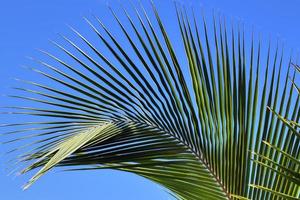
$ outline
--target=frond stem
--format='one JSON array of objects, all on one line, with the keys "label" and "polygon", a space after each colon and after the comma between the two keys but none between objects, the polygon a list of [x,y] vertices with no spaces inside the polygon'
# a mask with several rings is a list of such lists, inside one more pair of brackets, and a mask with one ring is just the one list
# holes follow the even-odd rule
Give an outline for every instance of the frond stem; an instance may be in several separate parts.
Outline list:
[{"label": "frond stem", "polygon": [[143,123],[151,126],[154,128],[156,128],[165,133],[168,134],[178,141],[181,144],[187,148],[196,158],[198,160],[206,167],[210,174],[214,177],[216,181],[222,189],[222,190],[225,194],[227,196],[228,200],[232,200],[232,198],[226,187],[219,178],[214,172],[214,171],[210,166],[203,158],[201,152],[199,152],[193,148],[194,147],[184,141],[174,134],[171,133],[167,131],[163,128],[148,122],[142,122],[140,121],[128,120],[135,123]]}]

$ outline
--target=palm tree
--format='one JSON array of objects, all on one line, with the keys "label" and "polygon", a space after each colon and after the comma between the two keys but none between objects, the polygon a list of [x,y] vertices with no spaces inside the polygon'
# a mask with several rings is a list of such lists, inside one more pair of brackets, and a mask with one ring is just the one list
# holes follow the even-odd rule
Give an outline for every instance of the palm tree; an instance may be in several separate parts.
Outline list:
[{"label": "palm tree", "polygon": [[[184,54],[178,55],[179,49],[175,49],[156,7],[152,4],[154,21],[141,4],[140,9],[135,8],[135,19],[124,8],[124,13],[128,20],[126,26],[111,9],[112,14],[124,35],[115,36],[99,18],[95,17],[97,25],[86,18],[87,24],[110,53],[108,57],[74,28],[70,28],[85,44],[85,50],[66,37],[62,36],[68,44],[74,48],[76,54],[57,43],[52,42],[70,58],[68,62],[44,51],[56,64],[35,60],[51,72],[45,72],[34,68],[30,68],[56,85],[52,86],[29,81],[22,81],[37,89],[15,88],[29,95],[13,95],[13,97],[40,103],[38,107],[12,107],[17,110],[9,113],[47,117],[47,121],[29,122],[2,125],[18,128],[16,132],[38,131],[38,133],[16,138],[8,142],[28,140],[32,143],[14,150],[22,150],[30,147],[30,151],[20,156],[22,160],[27,166],[22,173],[39,168],[38,172],[34,175],[24,188],[26,189],[53,167],[67,167],[71,170],[113,169],[137,174],[165,187],[178,199],[194,200],[201,199],[298,199],[300,191],[299,132],[299,98],[294,76],[289,81],[289,72],[282,70],[285,66],[283,53],[278,46],[273,53],[269,45],[266,55],[261,52],[261,42],[256,43],[252,36],[249,50],[246,46],[244,32],[239,28],[227,28],[224,20],[213,20],[212,31],[207,28],[206,21],[193,12],[189,13],[175,3],[178,25],[181,38],[173,38],[177,42],[182,41]],[[125,39],[129,46],[122,46],[120,41]]]}]

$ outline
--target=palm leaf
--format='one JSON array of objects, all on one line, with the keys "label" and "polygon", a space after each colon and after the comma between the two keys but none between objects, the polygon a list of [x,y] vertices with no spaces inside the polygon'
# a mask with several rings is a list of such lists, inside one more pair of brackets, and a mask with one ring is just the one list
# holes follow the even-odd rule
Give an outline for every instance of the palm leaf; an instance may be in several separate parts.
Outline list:
[{"label": "palm leaf", "polygon": [[[299,97],[294,98],[295,84],[288,85],[288,72],[284,72],[284,56],[277,45],[273,53],[270,43],[265,55],[260,41],[256,43],[253,35],[250,41],[250,48],[247,48],[246,36],[242,29],[233,27],[229,30],[224,19],[213,17],[211,30],[205,17],[199,17],[194,10],[188,10],[175,3],[175,8],[178,25],[179,38],[171,38],[155,6],[151,2],[152,14],[142,6],[138,8],[134,7],[134,17],[123,7],[126,23],[110,8],[113,17],[122,34],[115,35],[99,18],[95,17],[94,22],[85,18],[88,25],[102,44],[99,48],[74,28],[70,28],[83,43],[82,47],[62,34],[62,38],[70,47],[53,42],[65,55],[64,59],[45,51],[40,51],[48,57],[49,61],[32,60],[46,69],[28,68],[51,82],[54,86],[28,81],[22,81],[26,86],[14,88],[21,93],[9,96],[33,103],[38,103],[36,107],[13,106],[8,113],[16,115],[30,115],[49,120],[44,121],[5,124],[1,127],[13,127],[18,129],[4,134],[12,137],[7,143],[28,141],[28,144],[18,147],[10,152],[27,151],[18,157],[27,165],[22,173],[41,168],[25,187],[27,188],[53,167],[66,167],[70,170],[82,170],[113,169],[135,173],[165,187],[178,199],[278,199],[282,198],[295,199],[299,198]],[[182,49],[178,49],[180,42]]]},{"label": "palm leaf", "polygon": [[[286,199],[297,199],[290,194],[297,193],[295,194],[299,195],[300,175],[299,164],[300,166],[299,157],[299,130],[297,130],[298,126],[299,118],[299,106],[298,102],[299,98],[299,91],[297,86],[295,82],[295,74],[294,77],[291,81],[293,86],[297,93],[296,92],[295,98],[297,99],[295,102],[293,116],[297,116],[292,120],[287,119],[287,115],[283,116],[272,109],[268,107],[269,110],[286,126],[289,130],[285,138],[285,143],[282,143],[282,141],[276,142],[276,137],[281,137],[276,134],[274,139],[268,138],[268,141],[263,141],[266,151],[262,152],[259,154],[253,153],[259,156],[253,161],[262,166],[269,169],[266,171],[274,175],[271,183],[268,183],[267,187],[259,185],[250,185],[252,187],[268,192],[272,195],[282,197]],[[296,71],[298,70],[298,65],[291,64],[295,67]],[[292,86],[289,93],[292,94]],[[266,162],[261,162],[261,158]],[[282,113],[282,110],[278,111]],[[269,143],[272,142],[273,144]]]}]

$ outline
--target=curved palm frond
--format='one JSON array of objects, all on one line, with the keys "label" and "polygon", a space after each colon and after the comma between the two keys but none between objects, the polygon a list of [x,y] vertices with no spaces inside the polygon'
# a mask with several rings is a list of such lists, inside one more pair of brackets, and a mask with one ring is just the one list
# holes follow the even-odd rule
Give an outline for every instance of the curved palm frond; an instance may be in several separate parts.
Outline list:
[{"label": "curved palm frond", "polygon": [[[270,45],[265,59],[262,58],[261,43],[255,44],[252,38],[249,54],[245,43],[244,32],[239,29],[228,31],[222,20],[213,20],[213,31],[210,33],[205,19],[199,24],[196,14],[188,15],[186,10],[176,4],[176,12],[181,38],[175,38],[177,42],[182,41],[183,53],[178,56],[179,51],[172,41],[153,3],[154,21],[141,5],[141,11],[135,8],[135,19],[124,9],[125,16],[128,20],[125,25],[111,9],[111,12],[124,36],[116,37],[99,18],[94,17],[101,30],[93,23],[85,19],[89,26],[109,53],[108,57],[90,41],[76,30],[71,28],[86,46],[81,47],[67,37],[62,36],[76,53],[55,42],[52,42],[68,56],[69,62],[47,52],[41,51],[57,63],[53,64],[37,60],[38,63],[47,68],[47,72],[32,68],[31,69],[57,85],[53,87],[29,81],[23,81],[36,89],[15,87],[27,95],[11,95],[12,97],[39,103],[41,107],[10,107],[18,110],[10,113],[47,117],[48,121],[7,124],[2,126],[23,127],[6,134],[11,135],[34,131],[38,133],[17,137],[7,142],[28,140],[33,142],[13,150],[18,151],[28,148],[31,150],[20,156],[28,166],[22,171],[25,173],[37,168],[41,168],[25,187],[27,188],[50,169],[57,166],[68,167],[72,170],[87,170],[108,168],[131,172],[149,179],[167,188],[179,199],[262,199],[299,198],[299,108],[299,98],[294,98],[293,86],[288,85],[288,71],[282,80],[283,55],[277,46],[273,56]],[[290,117],[294,123],[287,122],[283,117],[272,115],[273,110],[278,110],[285,118]],[[124,39],[129,43],[122,46]],[[285,83],[281,90],[281,82]],[[266,108],[272,108],[272,113]]]}]

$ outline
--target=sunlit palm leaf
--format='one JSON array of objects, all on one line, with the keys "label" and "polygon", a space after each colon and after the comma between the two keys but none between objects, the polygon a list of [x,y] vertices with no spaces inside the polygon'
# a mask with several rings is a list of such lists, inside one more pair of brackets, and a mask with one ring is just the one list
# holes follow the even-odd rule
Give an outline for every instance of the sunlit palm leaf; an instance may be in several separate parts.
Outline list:
[{"label": "sunlit palm leaf", "polygon": [[[147,178],[166,187],[179,199],[251,199],[286,198],[295,199],[299,197],[299,120],[299,98],[294,98],[293,85],[288,85],[288,72],[283,76],[287,77],[282,81],[283,55],[276,47],[273,56],[270,45],[265,60],[262,57],[260,41],[256,47],[253,37],[249,53],[246,47],[244,32],[239,29],[228,31],[222,20],[213,20],[213,31],[209,31],[205,18],[199,23],[197,13],[188,14],[186,10],[176,4],[176,12],[181,38],[173,38],[177,41],[181,40],[184,48],[180,51],[174,47],[174,41],[170,37],[156,9],[152,3],[154,21],[143,8],[135,10],[135,19],[124,10],[128,22],[122,22],[112,10],[112,14],[124,35],[116,37],[96,16],[97,25],[85,19],[106,50],[100,50],[90,41],[76,30],[71,28],[85,45],[81,47],[67,37],[61,36],[76,52],[72,52],[58,43],[53,42],[70,60],[66,61],[45,51],[41,51],[57,64],[52,64],[33,59],[46,68],[45,72],[38,69],[29,68],[57,85],[53,87],[34,82],[22,81],[36,89],[14,88],[27,94],[10,96],[38,103],[43,107],[9,107],[18,110],[8,113],[48,117],[49,121],[2,125],[6,127],[23,127],[6,134],[10,135],[38,131],[38,133],[17,137],[7,142],[14,142],[28,139],[32,142],[27,145],[16,148],[11,152],[31,148],[19,157],[28,164],[23,173],[37,168],[41,168],[25,187],[28,187],[47,171],[56,166],[72,166],[71,170],[87,170],[108,168],[131,172]],[[278,109],[278,118],[271,113]],[[129,45],[121,45],[125,38]],[[290,121],[284,119],[291,116]],[[104,55],[109,50],[109,56]],[[271,112],[266,107],[273,108]]]}]

